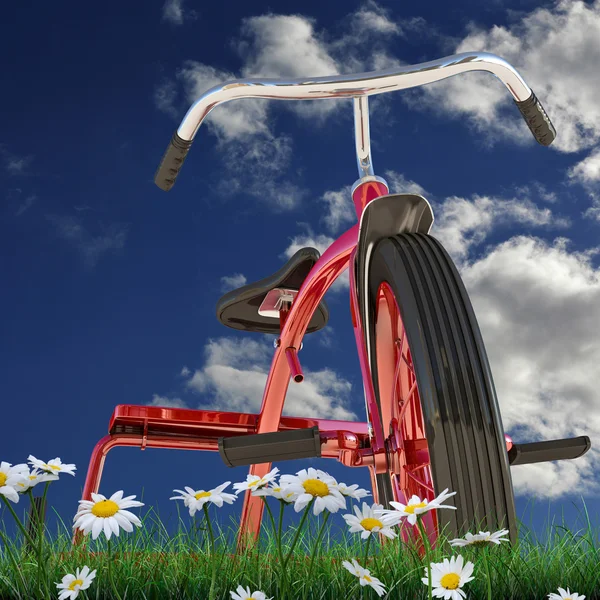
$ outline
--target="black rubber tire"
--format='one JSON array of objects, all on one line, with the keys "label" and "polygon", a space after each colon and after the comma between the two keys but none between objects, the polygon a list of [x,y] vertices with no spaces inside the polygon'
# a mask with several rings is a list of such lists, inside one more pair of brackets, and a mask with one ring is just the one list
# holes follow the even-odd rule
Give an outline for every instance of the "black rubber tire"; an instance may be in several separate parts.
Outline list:
[{"label": "black rubber tire", "polygon": [[[491,371],[480,330],[471,303],[457,269],[440,242],[430,235],[421,233],[404,233],[380,241],[374,248],[368,271],[370,300],[369,331],[373,356],[371,364],[376,395],[379,398],[375,340],[375,298],[381,282],[387,282],[393,291],[404,326],[416,376],[429,451],[433,482],[436,496],[446,489],[457,493],[445,502],[458,508],[438,510],[438,534],[443,532],[446,538],[463,537],[468,532],[475,533],[474,524],[480,524],[483,531],[495,532],[501,528],[508,529],[511,543],[517,542],[517,523],[512,482],[502,423]],[[380,503],[390,509],[389,500],[394,500],[390,473],[383,473],[376,476]],[[382,423],[385,436],[389,435],[389,423]]]}]

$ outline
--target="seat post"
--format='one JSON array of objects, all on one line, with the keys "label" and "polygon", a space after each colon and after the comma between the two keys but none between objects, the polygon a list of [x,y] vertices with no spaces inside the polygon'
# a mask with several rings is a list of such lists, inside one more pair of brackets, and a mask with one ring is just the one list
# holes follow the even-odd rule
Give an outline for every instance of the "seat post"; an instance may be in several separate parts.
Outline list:
[{"label": "seat post", "polygon": [[286,321],[289,314],[290,304],[287,302],[282,302],[282,306],[279,310],[280,334],[283,332],[284,326]]}]

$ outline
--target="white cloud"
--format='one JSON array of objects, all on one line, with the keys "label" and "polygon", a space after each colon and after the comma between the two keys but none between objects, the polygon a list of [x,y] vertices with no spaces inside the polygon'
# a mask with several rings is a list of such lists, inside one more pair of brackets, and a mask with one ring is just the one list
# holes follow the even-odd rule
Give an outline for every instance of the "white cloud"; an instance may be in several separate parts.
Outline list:
[{"label": "white cloud", "polygon": [[[212,397],[212,402],[208,404],[203,401],[201,409],[209,410],[222,410],[257,413],[260,409],[265,385],[273,353],[272,343],[241,338],[224,338],[210,339],[205,348],[205,362],[202,368],[195,370],[186,385],[190,390]],[[331,419],[352,420],[359,418],[349,408],[352,387],[350,383],[334,371],[328,368],[310,372],[303,364],[305,379],[301,384],[290,383],[283,410],[283,415],[290,416],[313,417],[317,415],[321,418]]]},{"label": "white cloud", "polygon": [[127,226],[123,224],[112,224],[107,227],[102,227],[102,232],[98,235],[92,235],[82,224],[81,220],[67,215],[48,215],[47,218],[55,227],[58,235],[69,242],[78,249],[85,264],[88,268],[92,268],[105,253],[112,252],[119,252],[124,246],[127,234]]},{"label": "white cloud", "polygon": [[598,471],[600,454],[596,440],[600,439],[600,398],[597,392],[597,382],[600,375],[600,341],[597,335],[597,325],[600,321],[600,272],[590,264],[590,258],[599,252],[599,247],[580,253],[565,250],[570,240],[560,237],[551,246],[539,239],[525,236],[517,236],[497,246],[473,264],[464,266],[460,271],[479,323],[492,371],[505,429],[515,443],[522,443],[588,435],[592,441],[592,448],[585,456],[575,460],[513,467],[511,471],[516,493],[555,497],[568,493],[590,493],[599,489],[593,473]]},{"label": "white cloud", "polygon": [[492,230],[504,226],[517,223],[538,227],[565,228],[571,224],[569,219],[562,217],[555,217],[549,208],[540,209],[528,198],[498,198],[475,195],[470,199],[453,196],[446,199],[442,205],[437,205],[435,209],[435,219],[430,234],[441,242],[455,262],[462,262],[473,247],[482,243]]},{"label": "white cloud", "polygon": [[[600,61],[600,0],[587,4],[580,1],[564,0],[549,8],[537,8],[509,27],[497,26],[486,28],[471,26],[469,34],[455,48],[454,52],[487,51],[503,57],[516,67],[541,101],[557,130],[557,137],[551,148],[565,152],[572,152],[591,147],[600,140],[600,79],[597,74],[597,66]],[[407,98],[418,99],[420,105],[427,110],[433,109],[461,117],[465,115],[490,144],[501,135],[519,143],[535,143],[530,133],[503,84],[489,74],[468,73],[426,86],[417,96],[408,94]]]},{"label": "white cloud", "polygon": [[331,349],[335,346],[335,333],[333,327],[328,325],[313,334],[317,339],[319,345],[323,347]]},{"label": "white cloud", "polygon": [[191,372],[189,368],[186,366],[184,366],[181,371],[180,374],[180,376],[185,377],[189,376]]},{"label": "white cloud", "polygon": [[333,232],[337,232],[345,225],[349,225],[357,222],[357,216],[351,194],[351,186],[347,186],[337,191],[328,191],[323,195],[321,199],[327,206],[327,213],[323,219],[328,229]]},{"label": "white cloud", "polygon": [[585,185],[600,183],[600,148],[597,148],[584,159],[575,165],[569,170],[568,174],[571,179]]},{"label": "white cloud", "polygon": [[31,207],[37,198],[34,194],[30,194],[32,195],[27,196],[24,200],[19,206],[16,212],[15,211],[15,216],[19,217]]},{"label": "white cloud", "polygon": [[385,179],[389,185],[390,193],[405,193],[421,195],[427,198],[428,193],[426,191],[420,184],[408,179],[402,174],[391,170],[385,171]]},{"label": "white cloud", "polygon": [[146,405],[153,406],[163,407],[178,408],[189,408],[184,401],[179,398],[170,398],[156,394],[153,394],[152,401]]},{"label": "white cloud", "polygon": [[163,10],[162,19],[174,25],[182,25],[186,21],[193,20],[197,17],[197,13],[192,10],[183,10],[183,0],[167,0],[163,6]]},{"label": "white cloud", "polygon": [[531,181],[529,184],[515,187],[515,193],[529,197],[535,196],[539,200],[553,204],[557,203],[559,199],[556,192],[548,190],[546,186],[537,181]]},{"label": "white cloud", "polygon": [[33,155],[21,156],[16,155],[6,149],[5,145],[0,144],[0,154],[3,158],[4,167],[7,173],[14,176],[31,174],[29,172],[29,168],[33,159]]},{"label": "white cloud", "polygon": [[314,30],[314,21],[305,17],[293,15],[265,15],[244,19],[241,31],[243,36],[250,39],[240,43],[240,49],[247,57],[243,72],[244,77],[283,77],[295,78],[307,76],[323,76],[339,74],[338,65],[329,53],[325,42]]},{"label": "white cloud", "polygon": [[248,282],[244,274],[236,273],[230,276],[225,276],[221,278],[221,291],[225,292],[236,289],[243,286]]},{"label": "white cloud", "polygon": [[154,95],[154,101],[156,108],[167,114],[173,118],[177,118],[179,113],[175,105],[177,97],[177,88],[175,82],[169,79],[165,80],[155,88]]},{"label": "white cloud", "polygon": [[382,7],[372,0],[369,0],[359,7],[351,17],[353,33],[364,36],[369,33],[382,34],[399,34],[402,30],[398,23],[391,20],[389,11]]},{"label": "white cloud", "polygon": [[317,249],[322,255],[327,248],[334,242],[334,238],[322,234],[316,235],[309,233],[307,234],[301,234],[293,237],[289,245],[284,252],[284,254],[288,259],[299,250],[305,247],[312,247]]}]

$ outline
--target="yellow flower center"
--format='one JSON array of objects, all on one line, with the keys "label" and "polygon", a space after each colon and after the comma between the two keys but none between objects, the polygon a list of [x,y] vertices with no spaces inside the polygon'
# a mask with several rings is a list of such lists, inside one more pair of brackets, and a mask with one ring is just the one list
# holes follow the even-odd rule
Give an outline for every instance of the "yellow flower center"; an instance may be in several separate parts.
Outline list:
[{"label": "yellow flower center", "polygon": [[49,469],[60,470],[60,466],[53,465],[49,465],[45,464],[45,468]]},{"label": "yellow flower center", "polygon": [[440,581],[440,584],[446,589],[454,590],[459,586],[460,580],[459,576],[454,573],[450,573],[443,576]]},{"label": "yellow flower center", "polygon": [[308,479],[303,482],[303,486],[306,492],[307,493],[313,496],[317,496],[322,497],[328,496],[330,492],[327,484],[322,481],[315,479]]},{"label": "yellow flower center", "polygon": [[92,514],[98,517],[106,518],[107,517],[111,517],[119,511],[119,507],[114,501],[108,500],[103,500],[95,503],[91,510]]},{"label": "yellow flower center", "polygon": [[365,574],[363,577],[367,582],[371,582],[372,580],[369,576]]},{"label": "yellow flower center", "polygon": [[423,508],[427,506],[426,502],[422,502],[420,503],[406,506],[406,507],[404,512],[412,514],[414,514],[415,507],[416,508]]},{"label": "yellow flower center", "polygon": [[274,486],[273,491],[277,492],[281,492],[281,487],[275,487]]},{"label": "yellow flower center", "polygon": [[31,480],[35,480],[37,476],[38,475],[30,475],[27,477]]},{"label": "yellow flower center", "polygon": [[198,500],[202,498],[210,497],[211,493],[210,491],[208,492],[198,492],[195,496],[196,499]]},{"label": "yellow flower center", "polygon": [[380,520],[373,518],[364,518],[360,523],[360,524],[364,529],[372,531],[374,527],[378,527],[383,528],[383,524]]},{"label": "yellow flower center", "polygon": [[8,478],[6,474],[2,472],[0,472],[0,487],[3,487],[5,484]]},{"label": "yellow flower center", "polygon": [[69,586],[68,590],[74,590],[76,585],[83,585],[83,580],[79,579],[75,579]]}]

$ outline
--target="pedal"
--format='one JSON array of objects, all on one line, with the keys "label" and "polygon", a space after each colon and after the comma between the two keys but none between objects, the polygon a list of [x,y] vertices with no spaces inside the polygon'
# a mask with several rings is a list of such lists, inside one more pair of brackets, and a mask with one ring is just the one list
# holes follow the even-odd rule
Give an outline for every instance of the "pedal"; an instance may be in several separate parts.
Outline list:
[{"label": "pedal", "polygon": [[219,437],[218,442],[219,452],[225,464],[230,467],[314,457],[321,457],[321,444],[318,425],[312,428],[229,437]]},{"label": "pedal", "polygon": [[512,466],[517,465],[568,459],[575,459],[585,454],[591,447],[591,442],[589,436],[580,436],[580,437],[521,444],[513,444],[512,448],[508,451],[509,463]]}]

